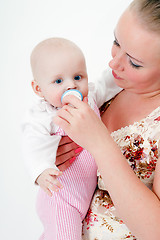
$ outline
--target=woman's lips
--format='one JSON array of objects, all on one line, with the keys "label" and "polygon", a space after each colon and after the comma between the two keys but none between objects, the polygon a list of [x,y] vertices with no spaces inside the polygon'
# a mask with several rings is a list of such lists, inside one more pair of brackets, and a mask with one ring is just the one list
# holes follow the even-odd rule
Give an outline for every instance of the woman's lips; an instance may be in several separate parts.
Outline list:
[{"label": "woman's lips", "polygon": [[119,79],[123,79],[121,78],[112,70],[112,75],[113,73],[114,78]]}]

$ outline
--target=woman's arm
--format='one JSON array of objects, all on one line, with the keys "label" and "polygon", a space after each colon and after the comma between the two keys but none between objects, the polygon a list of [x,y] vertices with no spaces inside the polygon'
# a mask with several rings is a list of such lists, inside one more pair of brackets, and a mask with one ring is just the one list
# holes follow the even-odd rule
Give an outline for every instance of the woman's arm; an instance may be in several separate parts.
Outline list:
[{"label": "woman's arm", "polygon": [[[75,107],[73,108],[67,105],[66,105],[58,112],[58,116],[54,119],[55,123],[61,126],[72,139],[92,154],[96,161],[104,181],[120,217],[122,218],[128,227],[137,238],[143,240],[158,240],[160,235],[160,202],[158,196],[158,192],[155,194],[150,190],[139,180],[130,167],[125,158],[122,154],[117,144],[114,142],[104,124],[99,119],[89,106],[86,103],[82,102],[75,98],[68,96],[65,99],[66,103],[69,103]],[[160,172],[160,167],[157,166],[156,171]]]}]

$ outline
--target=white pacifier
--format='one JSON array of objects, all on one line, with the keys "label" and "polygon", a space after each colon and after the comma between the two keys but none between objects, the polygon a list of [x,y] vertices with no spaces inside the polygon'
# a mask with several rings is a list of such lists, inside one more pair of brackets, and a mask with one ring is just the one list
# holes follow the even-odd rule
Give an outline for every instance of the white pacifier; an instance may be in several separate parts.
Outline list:
[{"label": "white pacifier", "polygon": [[61,101],[62,102],[64,97],[68,95],[73,95],[77,97],[78,99],[82,101],[83,99],[82,93],[79,91],[75,89],[71,89],[66,91],[62,94]]}]

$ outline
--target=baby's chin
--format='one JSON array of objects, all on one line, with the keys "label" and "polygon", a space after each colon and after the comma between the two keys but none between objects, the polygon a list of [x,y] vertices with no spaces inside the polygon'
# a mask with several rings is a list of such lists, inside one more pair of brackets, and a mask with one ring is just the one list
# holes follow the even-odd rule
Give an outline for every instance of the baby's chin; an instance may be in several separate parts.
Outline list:
[{"label": "baby's chin", "polygon": [[56,104],[52,102],[47,101],[51,106],[57,109],[64,107],[63,106],[63,104],[61,102],[57,103],[56,101]]}]

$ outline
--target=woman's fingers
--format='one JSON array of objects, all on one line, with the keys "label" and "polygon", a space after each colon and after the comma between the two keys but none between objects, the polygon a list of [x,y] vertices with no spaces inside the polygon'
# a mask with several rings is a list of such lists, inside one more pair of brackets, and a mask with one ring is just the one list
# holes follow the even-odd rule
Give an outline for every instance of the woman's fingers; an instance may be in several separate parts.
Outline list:
[{"label": "woman's fingers", "polygon": [[71,124],[76,124],[77,120],[79,120],[84,117],[85,112],[87,112],[90,108],[87,102],[83,102],[76,98],[77,97],[71,96],[66,96],[65,99],[65,103],[66,101],[67,105],[65,105],[57,112],[57,116],[54,117],[53,122],[58,125],[63,129],[65,130],[69,130]]},{"label": "woman's fingers", "polygon": [[[77,148],[78,146],[77,144],[67,137],[62,137],[62,142],[61,140],[57,151],[57,157],[58,157],[67,153]],[[56,163],[58,164],[57,161]],[[71,156],[72,158],[72,155]],[[65,162],[65,159],[64,160]]]},{"label": "woman's fingers", "polygon": [[60,141],[59,146],[69,143],[74,142],[67,136],[63,136]]},{"label": "woman's fingers", "polygon": [[57,167],[58,167],[60,171],[64,171],[65,170],[73,163],[76,158],[76,157],[83,149],[69,138],[68,136],[63,136],[59,144],[59,146],[57,152],[56,161],[55,163]]},{"label": "woman's fingers", "polygon": [[76,159],[76,158],[80,153],[80,152],[84,149],[80,147],[78,148],[76,150],[75,149],[73,154],[75,155],[71,158],[70,158],[64,162],[60,165],[57,166],[59,170],[63,172],[64,171],[70,166],[72,165],[72,164]]},{"label": "woman's fingers", "polygon": [[[103,132],[105,127],[103,125],[100,119],[90,106],[86,103],[74,98],[74,101],[73,101],[72,97],[70,102],[71,104],[75,104],[73,102],[76,102],[75,106],[78,108],[70,108],[66,111],[70,111],[70,115],[66,115],[65,110],[63,110],[63,108],[57,112],[57,115],[54,122],[62,128],[68,134],[70,138],[74,140],[77,144],[90,151],[93,146],[94,146],[93,141],[93,139],[95,139],[98,137],[97,132]],[[71,96],[66,96],[65,100],[70,98],[69,97]],[[68,105],[64,108],[67,109]]]},{"label": "woman's fingers", "polygon": [[[74,115],[75,115],[75,111],[78,110],[74,107],[69,106],[71,105],[64,105],[61,109],[57,111],[57,117],[56,115],[53,119],[53,122],[58,125],[60,125],[61,128],[64,129],[66,128],[64,127],[69,127],[70,124],[72,120]],[[63,125],[62,125],[59,124],[63,123]]]},{"label": "woman's fingers", "polygon": [[63,172],[64,171],[69,167],[70,167],[73,162],[70,161],[70,159],[66,161],[62,164],[58,166],[57,166],[59,170]]},{"label": "woman's fingers", "polygon": [[65,153],[62,155],[62,154],[58,156],[57,155],[56,162],[56,166],[58,166],[62,164],[68,160],[75,156],[75,152],[74,149],[70,151]]},{"label": "woman's fingers", "polygon": [[76,97],[72,95],[70,95],[66,96],[63,100],[63,102],[64,106],[68,105],[68,106],[72,108],[72,109],[81,107],[81,104],[83,104],[83,101],[80,100]]}]

